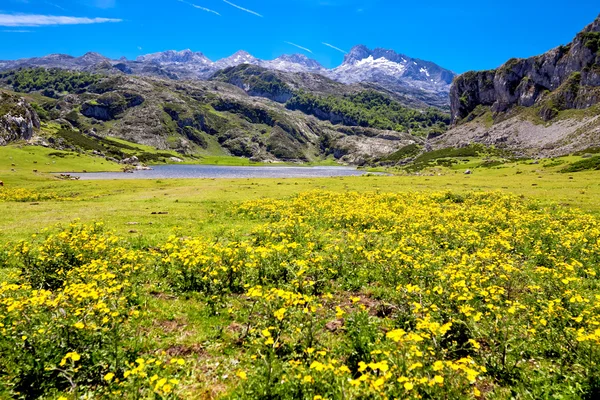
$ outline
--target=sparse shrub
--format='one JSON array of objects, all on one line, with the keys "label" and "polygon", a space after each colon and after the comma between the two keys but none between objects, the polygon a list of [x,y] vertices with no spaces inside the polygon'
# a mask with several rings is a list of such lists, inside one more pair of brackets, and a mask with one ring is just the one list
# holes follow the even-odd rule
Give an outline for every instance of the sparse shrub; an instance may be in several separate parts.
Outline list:
[{"label": "sparse shrub", "polygon": [[561,172],[565,173],[569,173],[585,171],[590,170],[600,170],[600,156],[597,156],[585,159],[571,163],[570,165],[562,169]]}]

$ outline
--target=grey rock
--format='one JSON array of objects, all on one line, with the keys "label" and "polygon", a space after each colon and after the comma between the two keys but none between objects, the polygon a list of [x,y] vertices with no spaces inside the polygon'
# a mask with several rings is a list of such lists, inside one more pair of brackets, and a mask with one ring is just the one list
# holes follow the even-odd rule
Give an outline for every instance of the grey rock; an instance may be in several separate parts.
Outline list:
[{"label": "grey rock", "polygon": [[121,162],[122,164],[135,165],[140,162],[137,156],[132,156],[132,157],[121,160]]},{"label": "grey rock", "polygon": [[40,121],[37,114],[23,98],[0,91],[0,146],[6,145],[10,142],[18,140],[28,140],[32,138],[34,134],[34,129],[40,129]]},{"label": "grey rock", "polygon": [[598,90],[592,89],[600,86],[600,50],[594,37],[600,32],[600,15],[593,23],[589,25],[567,46],[560,46],[542,55],[524,59],[512,59],[496,70],[473,72],[468,72],[456,78],[450,90],[450,98],[452,118],[456,124],[470,115],[479,106],[490,107],[493,112],[502,113],[516,106],[529,107],[542,104],[541,117],[548,121],[561,109],[586,108],[600,101]]}]

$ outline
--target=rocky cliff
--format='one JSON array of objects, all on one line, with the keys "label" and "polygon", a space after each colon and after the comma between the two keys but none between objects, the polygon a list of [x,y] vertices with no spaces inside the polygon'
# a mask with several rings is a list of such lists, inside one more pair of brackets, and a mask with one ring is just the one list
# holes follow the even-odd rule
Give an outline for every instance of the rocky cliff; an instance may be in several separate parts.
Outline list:
[{"label": "rocky cliff", "polygon": [[453,122],[458,123],[468,117],[479,106],[490,106],[493,113],[503,113],[516,106],[530,107],[536,105],[540,106],[539,115],[545,120],[551,120],[560,110],[571,109],[584,109],[600,102],[600,15],[595,21],[578,34],[570,44],[558,47],[544,54],[526,59],[512,59],[496,70],[466,73],[456,78],[451,88],[450,97]]},{"label": "rocky cliff", "polygon": [[33,136],[34,128],[40,128],[40,121],[36,112],[23,98],[7,93],[0,91],[0,147],[10,142],[23,139],[29,139]]},{"label": "rocky cliff", "polygon": [[496,70],[468,72],[455,79],[450,91],[451,113],[454,127],[432,142],[433,148],[461,146],[474,142],[501,147],[528,156],[558,156],[600,145],[600,16],[579,33],[570,44],[553,49],[541,55],[525,59],[511,59]]}]

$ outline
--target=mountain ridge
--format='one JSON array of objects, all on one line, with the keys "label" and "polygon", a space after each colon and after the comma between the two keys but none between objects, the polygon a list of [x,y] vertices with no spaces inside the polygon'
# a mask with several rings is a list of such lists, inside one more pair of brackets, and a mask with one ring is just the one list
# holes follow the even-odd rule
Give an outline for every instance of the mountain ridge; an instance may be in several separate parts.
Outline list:
[{"label": "mountain ridge", "polygon": [[[94,72],[117,73],[145,76],[154,76],[179,80],[191,79],[208,80],[219,70],[243,64],[257,65],[267,69],[288,72],[316,73],[343,83],[373,83],[395,92],[424,100],[428,105],[446,109],[449,105],[447,97],[454,73],[432,62],[409,57],[391,50],[379,48],[371,50],[362,44],[352,48],[340,66],[328,69],[324,67],[317,61],[302,54],[284,54],[272,60],[261,60],[242,50],[228,57],[213,62],[201,52],[195,52],[189,49],[179,51],[171,50],[143,55],[131,60],[124,58],[114,60],[97,53],[89,52],[79,57],[62,54],[51,54],[43,57],[6,61],[0,61],[0,70],[29,67],[61,68]],[[363,58],[359,60],[359,54],[365,54]]]}]

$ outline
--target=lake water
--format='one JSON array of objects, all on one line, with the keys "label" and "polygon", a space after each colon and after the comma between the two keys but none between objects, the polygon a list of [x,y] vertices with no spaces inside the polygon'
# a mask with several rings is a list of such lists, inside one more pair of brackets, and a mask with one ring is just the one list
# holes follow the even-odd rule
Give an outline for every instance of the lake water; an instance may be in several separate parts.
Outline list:
[{"label": "lake water", "polygon": [[82,180],[109,180],[132,179],[163,179],[176,178],[180,179],[193,178],[303,178],[329,177],[360,176],[369,173],[352,167],[304,167],[270,166],[259,167],[247,166],[225,166],[203,165],[165,165],[163,166],[154,166],[152,170],[138,171],[131,173],[116,172],[94,173],[71,173],[72,176],[78,176]]}]

